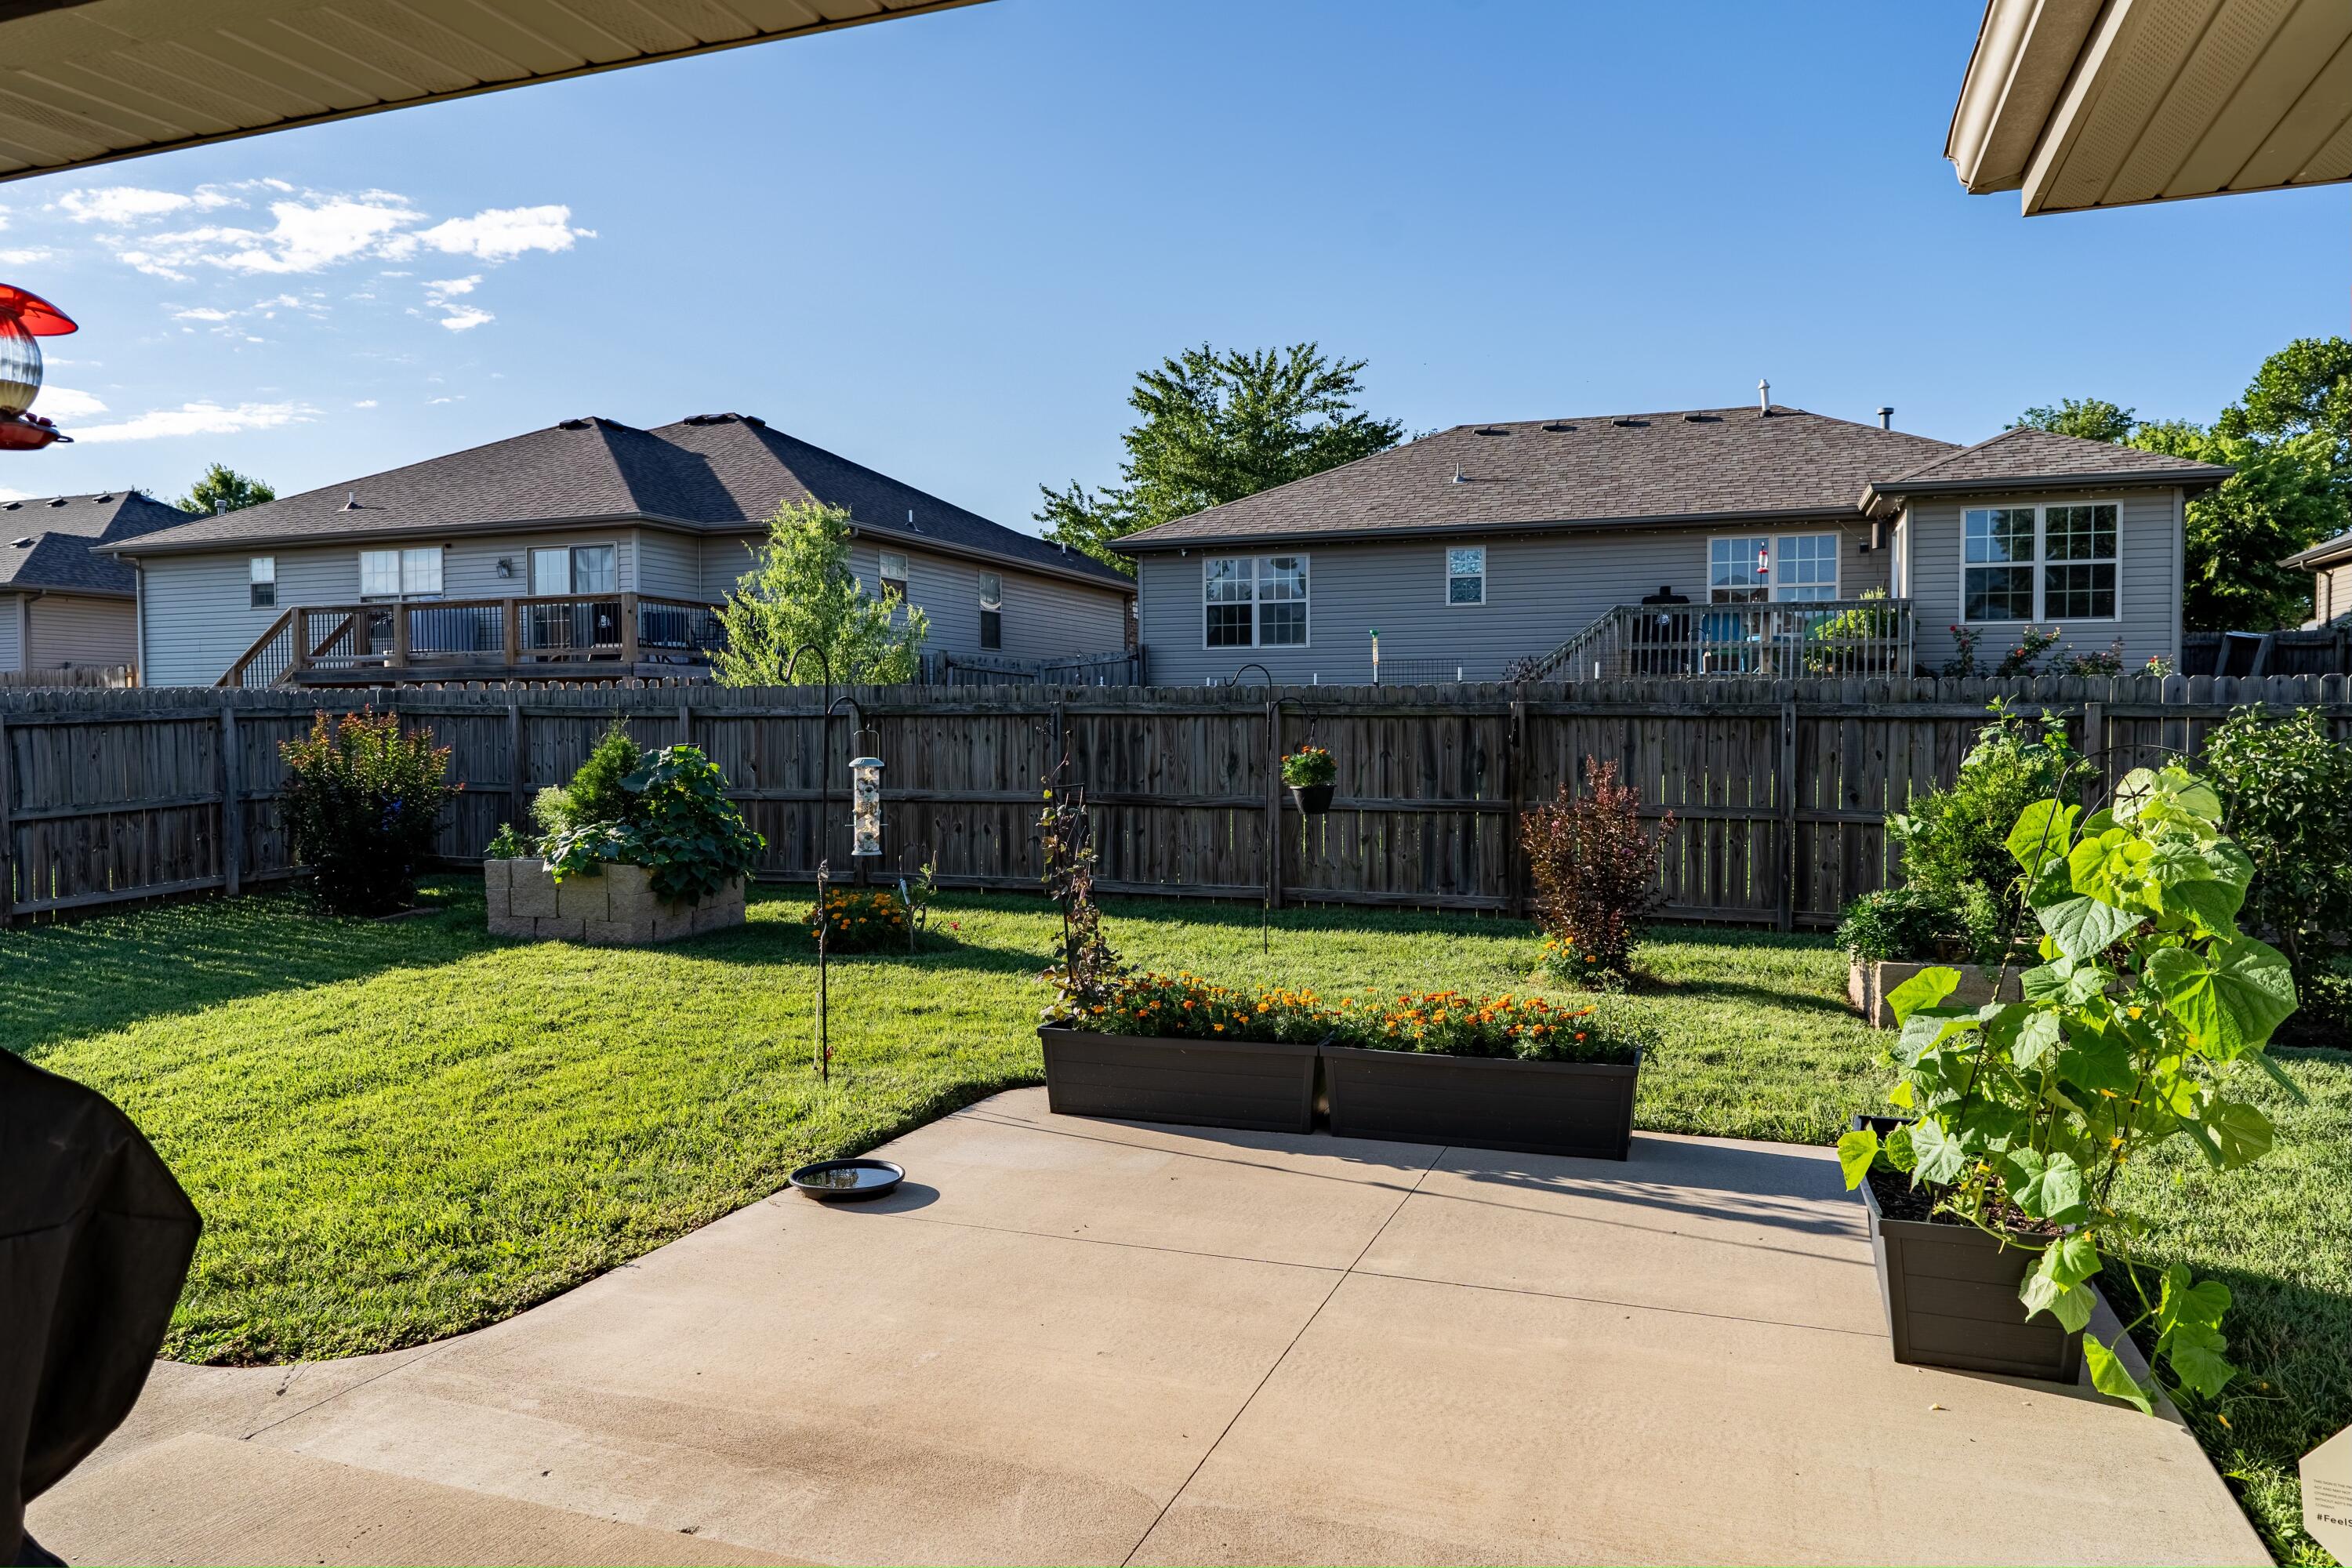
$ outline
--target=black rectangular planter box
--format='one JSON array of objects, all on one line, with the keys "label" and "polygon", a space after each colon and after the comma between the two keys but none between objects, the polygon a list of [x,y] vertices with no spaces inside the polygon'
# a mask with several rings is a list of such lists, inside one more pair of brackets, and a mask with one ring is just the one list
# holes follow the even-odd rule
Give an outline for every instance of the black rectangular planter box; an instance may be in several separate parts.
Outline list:
[{"label": "black rectangular planter box", "polygon": [[1331,1131],[1334,1135],[1623,1161],[1629,1152],[1639,1059],[1631,1064],[1598,1064],[1465,1057],[1328,1046],[1322,1048]]},{"label": "black rectangular planter box", "polygon": [[[1901,1363],[1930,1365],[2070,1384],[2078,1381],[2082,1363],[2082,1333],[2066,1331],[2047,1312],[2029,1321],[2017,1289],[2038,1262],[2038,1253],[2022,1247],[2006,1247],[1975,1226],[1886,1218],[1866,1178],[1859,1187],[1867,1209],[1873,1253],[1890,1329],[1895,1360]],[[1857,1122],[1884,1133],[1898,1124],[1895,1119],[1855,1117]]]},{"label": "black rectangular planter box", "polygon": [[1106,1035],[1046,1025],[1038,1030],[1045,1068],[1050,1110],[1058,1114],[1304,1133],[1313,1129],[1317,1045]]}]

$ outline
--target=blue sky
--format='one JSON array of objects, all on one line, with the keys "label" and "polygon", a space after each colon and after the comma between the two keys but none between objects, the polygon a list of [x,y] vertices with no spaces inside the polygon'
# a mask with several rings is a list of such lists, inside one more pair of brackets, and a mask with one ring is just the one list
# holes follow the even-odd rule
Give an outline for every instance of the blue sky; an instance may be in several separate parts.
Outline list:
[{"label": "blue sky", "polygon": [[993,4],[0,186],[0,276],[51,296],[85,325],[53,352],[44,410],[87,439],[0,463],[0,487],[28,494],[142,485],[172,496],[216,458],[291,489],[324,485],[590,412],[647,426],[700,411],[743,410],[1014,526],[1029,526],[1039,482],[1113,478],[1133,372],[1185,344],[1260,345],[1309,339],[1369,363],[1366,404],[1409,426],[1740,404],[1768,374],[1778,401],[1861,420],[1888,402],[1901,427],[1955,440],[1981,439],[2028,404],[2100,394],[2157,416],[2210,417],[2289,338],[2347,331],[2348,191],[2342,186],[2026,221],[2012,196],[1965,197],[1939,153],[1979,7],[1969,1],[1608,6],[1537,0],[999,0]]}]

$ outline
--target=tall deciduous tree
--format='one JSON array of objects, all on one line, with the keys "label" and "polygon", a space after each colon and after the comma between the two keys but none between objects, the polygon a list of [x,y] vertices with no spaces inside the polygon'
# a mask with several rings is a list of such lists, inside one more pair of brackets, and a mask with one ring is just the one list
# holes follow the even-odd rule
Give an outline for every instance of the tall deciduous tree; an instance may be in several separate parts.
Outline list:
[{"label": "tall deciduous tree", "polygon": [[2124,408],[2107,400],[2063,398],[2056,406],[2042,405],[2026,409],[2007,428],[2032,427],[2086,439],[2120,443],[2126,441],[2136,426],[2136,409]]},{"label": "tall deciduous tree", "polygon": [[[929,625],[922,609],[901,604],[896,593],[878,598],[868,595],[850,566],[850,515],[842,509],[813,501],[780,505],[754,564],[718,611],[727,643],[713,658],[719,682],[732,686],[784,684],[794,649],[811,644],[825,652],[833,679],[841,684],[884,684],[915,679]],[[793,674],[793,684],[815,684],[823,678],[814,659],[803,659]]]},{"label": "tall deciduous tree", "polygon": [[238,510],[277,499],[275,489],[263,480],[241,473],[221,463],[213,462],[188,493],[172,503],[181,510],[205,514]]},{"label": "tall deciduous tree", "polygon": [[1075,479],[1062,491],[1040,486],[1045,503],[1034,515],[1049,537],[1132,574],[1133,563],[1109,547],[1123,535],[1391,447],[1404,433],[1401,421],[1377,419],[1356,406],[1363,362],[1331,361],[1311,342],[1261,351],[1214,351],[1205,343],[1139,374],[1127,401],[1141,418],[1121,437],[1127,453],[1119,483],[1092,492]]}]

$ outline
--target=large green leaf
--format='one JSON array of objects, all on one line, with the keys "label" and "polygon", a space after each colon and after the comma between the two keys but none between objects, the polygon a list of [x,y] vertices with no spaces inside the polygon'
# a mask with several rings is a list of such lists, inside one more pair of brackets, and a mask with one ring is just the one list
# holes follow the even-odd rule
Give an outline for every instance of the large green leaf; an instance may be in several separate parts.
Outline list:
[{"label": "large green leaf", "polygon": [[2095,1387],[2101,1393],[2131,1403],[2146,1415],[2154,1415],[2152,1391],[2138,1381],[2106,1345],[2094,1337],[2085,1336],[2083,1344],[2084,1360]]},{"label": "large green leaf", "polygon": [[2074,1232],[2062,1237],[2046,1248],[2042,1256],[2042,1269],[2065,1283],[2075,1283],[2090,1279],[2100,1271],[2101,1260],[2095,1243],[2089,1236],[2081,1232]]},{"label": "large green leaf", "polygon": [[1906,1063],[1913,1062],[1936,1049],[1948,1038],[1977,1029],[1979,1020],[1974,1010],[1943,1007],[1927,1007],[1914,1010],[1905,1021],[1895,1049],[1897,1056]]},{"label": "large green leaf", "polygon": [[2027,875],[2037,873],[2052,856],[2065,857],[2072,846],[2072,831],[2080,808],[2046,798],[2025,806],[2005,842],[2011,855]]},{"label": "large green leaf", "polygon": [[2104,1091],[2116,1096],[2129,1092],[2138,1080],[2128,1045],[2116,1034],[2085,1030],[2072,1036],[2058,1052],[2057,1066],[2060,1075],[2068,1082],[2095,1096]]},{"label": "large green leaf", "polygon": [[2242,1102],[2218,1100],[2210,1104],[2201,1121],[2213,1139],[2222,1168],[2229,1169],[2247,1164],[2269,1152],[2275,1136],[2270,1121],[2257,1107]]},{"label": "large green leaf", "polygon": [[1888,993],[1885,1001],[1899,1021],[1906,1022],[1912,1011],[1939,1005],[1957,987],[1960,978],[1958,971],[1949,967],[1938,966],[1924,969]]},{"label": "large green leaf", "polygon": [[2158,1354],[2168,1360],[2180,1383],[2208,1400],[2220,1395],[2239,1370],[2225,1358],[2227,1341],[2218,1329],[2203,1322],[2183,1322],[2164,1332],[2157,1346]]},{"label": "large green leaf", "polygon": [[2036,918],[2066,956],[2078,961],[2090,961],[2136,928],[2144,917],[2140,911],[2123,908],[2079,893],[2036,908]]},{"label": "large green leaf", "polygon": [[1837,1154],[1847,1189],[1851,1191],[1859,1187],[1880,1152],[1880,1139],[1874,1129],[1848,1130],[1837,1142]]},{"label": "large green leaf", "polygon": [[1956,1182],[1968,1164],[1968,1152],[1961,1140],[1948,1132],[1940,1121],[1928,1115],[1909,1126],[1909,1143],[1914,1161],[1913,1178],[1915,1185],[1925,1184],[1949,1184]]},{"label": "large green leaf", "polygon": [[2170,1011],[2187,1027],[2200,1049],[2219,1059],[2228,1060],[2248,1047],[2264,1043],[2298,1005],[2291,970],[2283,953],[2251,937],[2232,936],[2215,940],[2206,955],[2187,948],[2166,947],[2150,955],[2147,971]]},{"label": "large green leaf", "polygon": [[2217,1280],[2194,1281],[2186,1265],[2175,1261],[2163,1273],[2158,1312],[2159,1331],[2168,1332],[2185,1322],[2218,1328],[2232,1300],[2228,1287]]},{"label": "large green leaf", "polygon": [[2062,1281],[2042,1268],[2027,1274],[2018,1292],[2030,1318],[2046,1310],[2070,1332],[2081,1330],[2087,1323],[2095,1305],[2095,1294],[2085,1283]]},{"label": "large green leaf", "polygon": [[2071,1156],[2061,1151],[2045,1156],[2031,1148],[2011,1151],[2003,1160],[2003,1174],[2011,1200],[2029,1216],[2062,1225],[2076,1223],[2087,1215],[2082,1172]]},{"label": "large green leaf", "polygon": [[2018,1026],[2016,1037],[2010,1047],[2011,1058],[2019,1068],[2031,1071],[2063,1043],[2063,1037],[2058,1016],[2053,1012],[2036,1010],[2027,1015]]}]

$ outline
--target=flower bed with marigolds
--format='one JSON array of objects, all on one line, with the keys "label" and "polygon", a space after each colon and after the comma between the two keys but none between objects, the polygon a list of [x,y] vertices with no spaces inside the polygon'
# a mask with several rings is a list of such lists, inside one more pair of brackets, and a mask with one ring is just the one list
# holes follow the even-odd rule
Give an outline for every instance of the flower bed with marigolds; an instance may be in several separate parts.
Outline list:
[{"label": "flower bed with marigolds", "polygon": [[885,949],[906,950],[908,941],[908,912],[895,888],[828,887],[821,905],[811,905],[803,921],[813,940],[821,938],[830,952],[856,952]]}]

